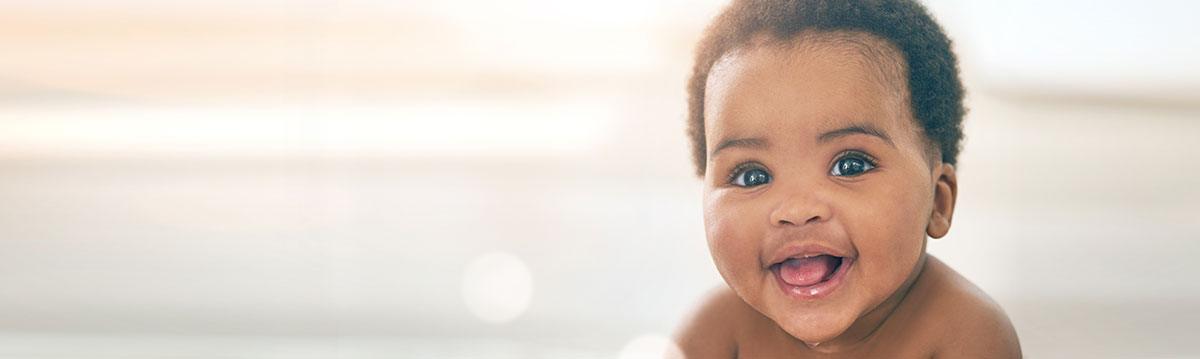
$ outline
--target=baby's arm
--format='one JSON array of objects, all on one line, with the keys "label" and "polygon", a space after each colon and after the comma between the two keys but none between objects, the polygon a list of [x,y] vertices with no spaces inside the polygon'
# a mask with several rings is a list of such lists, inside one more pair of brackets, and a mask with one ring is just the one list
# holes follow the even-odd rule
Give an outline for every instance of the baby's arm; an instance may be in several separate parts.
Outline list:
[{"label": "baby's arm", "polygon": [[687,359],[699,359],[716,358],[725,359],[737,357],[737,345],[735,336],[737,325],[745,319],[739,318],[739,313],[745,305],[729,287],[722,286],[721,288],[713,291],[704,300],[699,308],[680,330],[676,338],[676,342],[681,348]]}]

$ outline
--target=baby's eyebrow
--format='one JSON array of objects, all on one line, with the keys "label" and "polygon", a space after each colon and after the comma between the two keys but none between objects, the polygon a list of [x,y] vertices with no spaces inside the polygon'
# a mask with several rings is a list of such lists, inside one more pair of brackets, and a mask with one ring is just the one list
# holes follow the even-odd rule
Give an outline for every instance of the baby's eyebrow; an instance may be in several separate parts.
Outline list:
[{"label": "baby's eyebrow", "polygon": [[869,124],[854,124],[849,126],[842,128],[826,132],[819,135],[817,139],[818,143],[826,143],[841,137],[853,134],[863,134],[877,137],[883,140],[888,144],[895,148],[894,143],[885,132]]},{"label": "baby's eyebrow", "polygon": [[723,140],[712,152],[709,156],[711,158],[716,156],[718,152],[726,148],[733,147],[741,147],[759,149],[770,147],[768,141],[764,138],[739,138],[735,139]]}]

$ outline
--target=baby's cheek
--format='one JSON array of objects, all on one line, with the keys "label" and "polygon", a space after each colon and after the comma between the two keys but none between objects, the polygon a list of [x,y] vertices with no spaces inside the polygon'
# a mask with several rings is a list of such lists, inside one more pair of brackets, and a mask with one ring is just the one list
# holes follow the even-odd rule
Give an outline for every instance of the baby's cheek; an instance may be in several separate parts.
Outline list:
[{"label": "baby's cheek", "polygon": [[921,255],[922,248],[925,238],[925,230],[927,225],[930,206],[926,191],[917,183],[910,183],[900,191],[897,203],[902,203],[903,210],[891,214],[888,218],[894,219],[890,225],[893,236],[891,243],[896,254],[894,259],[897,266],[904,268],[910,268],[914,266]]},{"label": "baby's cheek", "polygon": [[[749,229],[737,224],[751,222],[731,215],[718,215],[713,218],[705,218],[708,225],[708,244],[715,263],[720,273],[731,285],[735,285],[742,280],[748,272],[755,267],[757,260],[757,241]],[[722,214],[739,213],[736,211],[727,211]]]},{"label": "baby's cheek", "polygon": [[883,188],[872,197],[872,204],[862,207],[870,209],[859,218],[870,224],[863,227],[871,232],[856,236],[865,242],[860,250],[864,256],[869,256],[872,262],[869,266],[878,267],[879,274],[893,277],[881,283],[890,286],[895,279],[907,277],[908,271],[919,257],[924,236],[924,225],[921,219],[923,210],[917,201],[921,195],[919,190],[915,191],[909,186],[898,184],[891,187]]},{"label": "baby's cheek", "polygon": [[885,226],[884,230],[894,235],[894,240],[904,240],[896,244],[900,245],[907,241],[911,241],[913,237],[923,237],[927,217],[930,207],[927,191],[916,183],[908,182],[898,183],[885,189],[878,198],[885,200],[873,207],[875,218],[887,219],[880,223]]},{"label": "baby's cheek", "polygon": [[730,228],[728,220],[717,219],[709,225],[708,238],[708,242],[710,250],[718,267],[726,267],[738,258],[738,254],[742,249],[735,228]]}]

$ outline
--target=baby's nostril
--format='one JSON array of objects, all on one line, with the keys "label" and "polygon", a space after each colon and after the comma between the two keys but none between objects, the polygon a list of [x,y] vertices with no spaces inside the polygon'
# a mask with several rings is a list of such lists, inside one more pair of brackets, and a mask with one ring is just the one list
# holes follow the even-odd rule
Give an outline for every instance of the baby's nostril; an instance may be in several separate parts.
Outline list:
[{"label": "baby's nostril", "polygon": [[[780,225],[797,225],[802,224],[798,221],[793,221],[786,219],[778,219],[777,224]],[[804,224],[808,224],[822,220],[820,216],[814,216],[801,223]]]}]

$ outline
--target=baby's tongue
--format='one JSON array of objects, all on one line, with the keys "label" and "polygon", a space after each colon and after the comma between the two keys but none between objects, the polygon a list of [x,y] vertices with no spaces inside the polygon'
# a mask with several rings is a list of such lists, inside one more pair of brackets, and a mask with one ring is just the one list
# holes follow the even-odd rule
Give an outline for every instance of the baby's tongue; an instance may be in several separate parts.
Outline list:
[{"label": "baby's tongue", "polygon": [[835,270],[838,262],[836,257],[828,255],[821,255],[808,258],[792,258],[785,261],[781,264],[780,273],[783,280],[787,283],[796,286],[807,286],[815,284],[827,277]]}]

